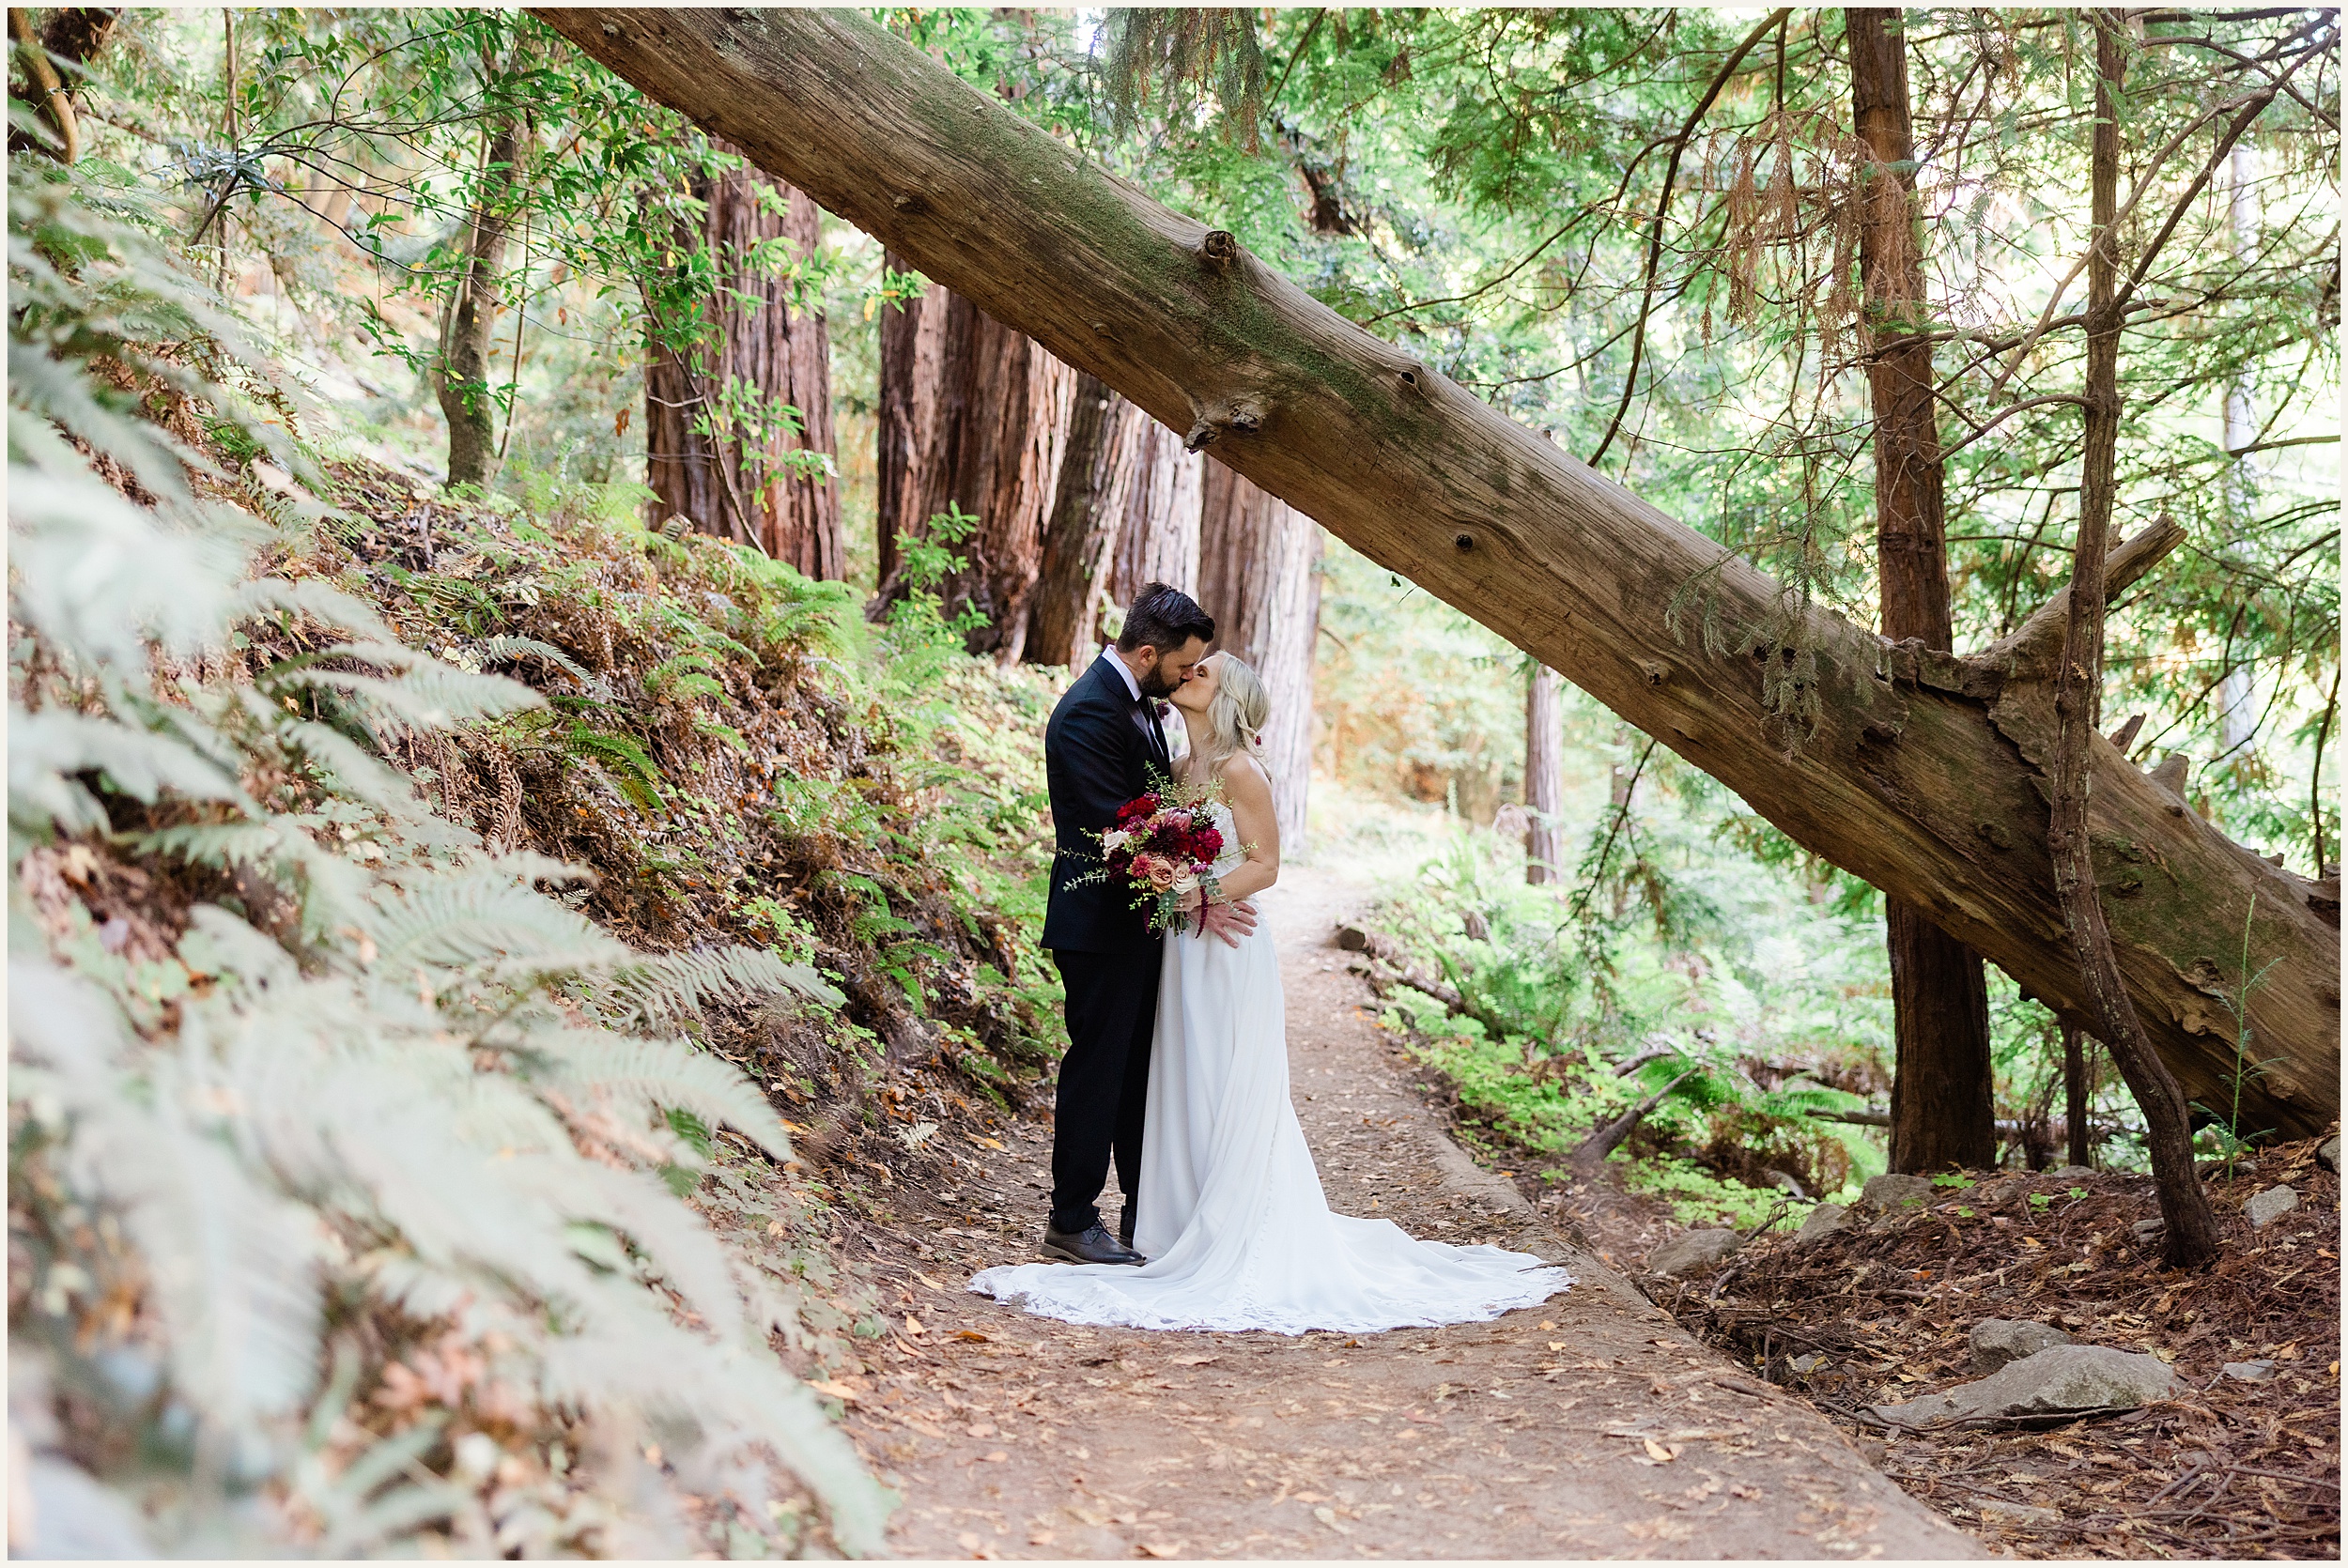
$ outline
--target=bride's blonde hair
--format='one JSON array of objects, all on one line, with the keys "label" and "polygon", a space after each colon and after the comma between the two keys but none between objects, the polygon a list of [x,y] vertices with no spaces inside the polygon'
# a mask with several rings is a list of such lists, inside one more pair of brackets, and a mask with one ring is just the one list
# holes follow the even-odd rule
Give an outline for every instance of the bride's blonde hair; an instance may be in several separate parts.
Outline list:
[{"label": "bride's blonde hair", "polygon": [[1260,678],[1252,668],[1227,651],[1217,654],[1217,691],[1206,709],[1207,727],[1200,758],[1208,777],[1218,776],[1230,757],[1244,752],[1258,756],[1260,764],[1261,730],[1269,716],[1269,697]]}]

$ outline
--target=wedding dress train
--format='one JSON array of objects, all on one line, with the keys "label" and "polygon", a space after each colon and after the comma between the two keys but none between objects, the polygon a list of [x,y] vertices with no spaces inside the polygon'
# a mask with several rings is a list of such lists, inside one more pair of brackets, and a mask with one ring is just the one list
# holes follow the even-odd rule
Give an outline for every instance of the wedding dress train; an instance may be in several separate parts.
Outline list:
[{"label": "wedding dress train", "polygon": [[[1391,1222],[1331,1212],[1290,1099],[1282,988],[1270,930],[1261,924],[1235,948],[1213,937],[1169,937],[1166,945],[1150,1083],[1134,1246],[1151,1260],[1143,1267],[1036,1264],[993,1268],[977,1275],[967,1287],[1043,1315],[1080,1324],[1177,1330],[1364,1332],[1486,1319],[1543,1300],[1572,1284],[1564,1270],[1492,1246],[1463,1247],[1414,1239]],[[1221,824],[1227,844],[1237,840],[1227,812]]]}]

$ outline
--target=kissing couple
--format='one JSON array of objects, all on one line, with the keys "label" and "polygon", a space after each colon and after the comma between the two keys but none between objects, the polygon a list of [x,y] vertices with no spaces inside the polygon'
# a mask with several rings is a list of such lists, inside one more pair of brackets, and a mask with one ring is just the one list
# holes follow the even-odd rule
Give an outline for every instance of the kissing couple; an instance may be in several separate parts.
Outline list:
[{"label": "kissing couple", "polygon": [[[1481,1320],[1544,1300],[1572,1282],[1529,1254],[1415,1240],[1391,1222],[1332,1213],[1290,1099],[1283,992],[1274,943],[1250,899],[1276,883],[1281,857],[1273,783],[1258,754],[1271,701],[1256,671],[1228,652],[1207,653],[1216,623],[1186,592],[1151,582],[1131,603],[1119,638],[1058,701],[1045,733],[1047,778],[1057,842],[1043,938],[1063,980],[1069,1044],[1058,1083],[1051,1203],[1042,1251],[1056,1262],[989,1268],[968,1288],[1066,1322],[1166,1330],[1370,1330]],[[1120,807],[1151,791],[1151,774],[1195,789],[1220,786],[1212,807],[1224,847],[1210,878],[1185,899],[1196,930],[1162,938],[1121,886],[1097,875],[1103,833],[1117,825]],[[1125,1201],[1115,1235],[1097,1207],[1113,1154]],[[1171,754],[1160,714],[1170,703],[1188,742],[1179,760]]]}]

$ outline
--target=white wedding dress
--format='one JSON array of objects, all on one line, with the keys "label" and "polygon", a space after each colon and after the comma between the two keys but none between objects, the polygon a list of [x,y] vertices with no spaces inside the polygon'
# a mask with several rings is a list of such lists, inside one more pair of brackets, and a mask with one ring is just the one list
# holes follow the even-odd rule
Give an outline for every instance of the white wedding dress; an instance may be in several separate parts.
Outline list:
[{"label": "white wedding dress", "polygon": [[[1177,1330],[1365,1332],[1488,1319],[1539,1302],[1572,1284],[1564,1270],[1492,1246],[1460,1247],[1414,1239],[1391,1222],[1331,1212],[1290,1099],[1282,987],[1272,935],[1261,922],[1236,948],[1214,937],[1170,937],[1166,941],[1153,1047],[1134,1246],[1151,1260],[1144,1266],[1034,1264],[994,1268],[978,1274],[967,1287],[1038,1314],[1081,1324]],[[1226,807],[1216,806],[1226,844],[1238,840]],[[1242,857],[1234,852],[1217,865],[1226,871]]]}]

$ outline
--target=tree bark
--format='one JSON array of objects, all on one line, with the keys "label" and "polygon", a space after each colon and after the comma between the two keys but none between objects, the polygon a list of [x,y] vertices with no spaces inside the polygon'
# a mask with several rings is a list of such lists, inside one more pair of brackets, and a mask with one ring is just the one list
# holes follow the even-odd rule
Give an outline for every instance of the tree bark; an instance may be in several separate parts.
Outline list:
[{"label": "tree bark", "polygon": [[[811,577],[837,580],[845,573],[837,487],[825,476],[805,474],[784,463],[791,452],[835,453],[827,327],[821,310],[792,309],[790,283],[749,263],[755,247],[780,238],[804,257],[819,244],[819,208],[806,193],[745,169],[693,178],[693,192],[705,205],[703,223],[688,242],[706,247],[716,259],[716,289],[704,306],[715,339],[680,353],[656,342],[645,382],[647,477],[658,519],[681,514],[701,532],[748,539]],[[703,429],[715,399],[737,377],[764,399],[779,399],[798,412],[800,430]]]},{"label": "tree bark", "polygon": [[2086,387],[2080,510],[2063,648],[2056,683],[2058,732],[2053,767],[2048,848],[2064,923],[2101,1037],[2146,1117],[2148,1148],[2164,1220],[2164,1260],[2173,1267],[2200,1267],[2217,1257],[2220,1240],[2206,1194],[2193,1168],[2186,1098],[2146,1038],[2122,975],[2106,919],[2090,835],[2091,739],[2096,740],[2103,653],[2106,568],[2114,500],[2117,436],[2122,408],[2116,376],[2122,315],[2115,310],[2118,237],[2115,217],[2121,152],[2116,100],[2125,67],[2123,18],[2095,11],[2097,79],[2091,164],[2093,242],[2088,267]]},{"label": "tree bark", "polygon": [[[1123,410],[1132,455],[1123,477],[1123,500],[1107,592],[1110,602],[1125,606],[1150,582],[1163,582],[1195,595],[1201,595],[1202,508],[1206,483],[1206,459],[1183,451],[1181,438],[1129,403]],[[1209,614],[1220,614],[1209,604]]]},{"label": "tree bark", "polygon": [[[1804,848],[1919,908],[2073,1022],[2092,1026],[2090,997],[2064,933],[2046,847],[2046,784],[2054,731],[2043,625],[1967,660],[1886,640],[1813,606],[1789,617],[1776,582],[1485,405],[1399,347],[1367,336],[1234,243],[1101,171],[920,54],[848,11],[577,8],[535,13],[644,91],[741,144],[765,167],[1118,391],[1382,564],[1493,628],[1725,785]],[[2340,936],[2309,908],[2311,884],[2266,864],[2184,807],[2098,736],[2090,736],[2093,843],[2113,884],[2118,961],[2157,1044],[2191,1094],[2212,1098],[2232,1077],[2233,1024],[2223,1002],[2247,915],[2264,979],[2248,1001],[2249,1022],[2271,1067],[2245,1086],[2245,1119],[2292,1137],[2319,1133],[2339,1110]],[[2114,557],[2114,585],[2158,559],[2130,539]],[[1815,696],[1815,721],[1788,722],[1788,698]],[[1688,590],[1703,598],[1706,623],[1673,613]]]},{"label": "tree bark", "polygon": [[1080,668],[1095,654],[1095,636],[1111,578],[1112,559],[1150,421],[1146,415],[1095,377],[1079,372],[1053,513],[1046,529],[1024,653],[1027,662]]},{"label": "tree bark", "polygon": [[1271,704],[1259,758],[1271,779],[1284,854],[1299,853],[1305,841],[1311,765],[1313,666],[1318,632],[1322,543],[1320,525],[1218,462],[1207,463],[1200,514],[1197,599],[1217,623],[1216,649],[1231,653],[1255,669],[1266,686]]},{"label": "tree bark", "polygon": [[504,269],[510,214],[507,210],[520,148],[518,125],[502,120],[487,128],[481,183],[471,218],[465,271],[446,309],[442,352],[433,378],[437,398],[449,425],[448,485],[487,484],[493,455],[493,397],[488,380],[498,286]]},{"label": "tree bark", "polygon": [[[1936,651],[1954,647],[1946,561],[1942,461],[1933,402],[1933,373],[1924,280],[1912,208],[1915,179],[1904,36],[1898,10],[1846,9],[1856,130],[1871,160],[1861,189],[1860,253],[1866,323],[1874,344],[1867,368],[1872,400],[1881,633],[1892,640],[1916,638]],[[1982,960],[1903,899],[1886,899],[1886,933],[1894,1004],[1895,1061],[1890,1169],[1917,1174],[1995,1164],[1994,1079]]]},{"label": "tree bark", "polygon": [[[898,537],[926,537],[930,518],[954,506],[978,519],[977,529],[954,548],[966,564],[939,586],[944,611],[950,617],[975,610],[985,622],[968,636],[969,650],[1018,661],[1028,632],[1028,605],[1038,580],[1046,522],[1053,513],[1074,398],[1076,372],[1025,335],[1001,324],[950,289],[935,284],[883,321],[878,447],[881,583],[876,607],[898,597]],[[913,270],[892,255],[887,266]]]},{"label": "tree bark", "polygon": [[[967,387],[967,371],[946,363],[950,347],[967,346],[967,332],[950,331],[949,318],[957,307],[970,308],[947,290],[932,284],[918,298],[882,307],[876,443],[877,609],[895,598],[900,536],[924,537],[929,517],[942,507],[946,485],[941,427],[959,423],[959,413],[943,407],[943,398]],[[913,272],[915,264],[898,254],[885,253],[884,267],[891,272]]]},{"label": "tree bark", "polygon": [[1532,820],[1526,835],[1526,882],[1533,884],[1554,884],[1563,882],[1564,837],[1559,820],[1563,807],[1563,740],[1562,718],[1563,680],[1555,671],[1537,663],[1532,668],[1527,689],[1524,800]]}]

